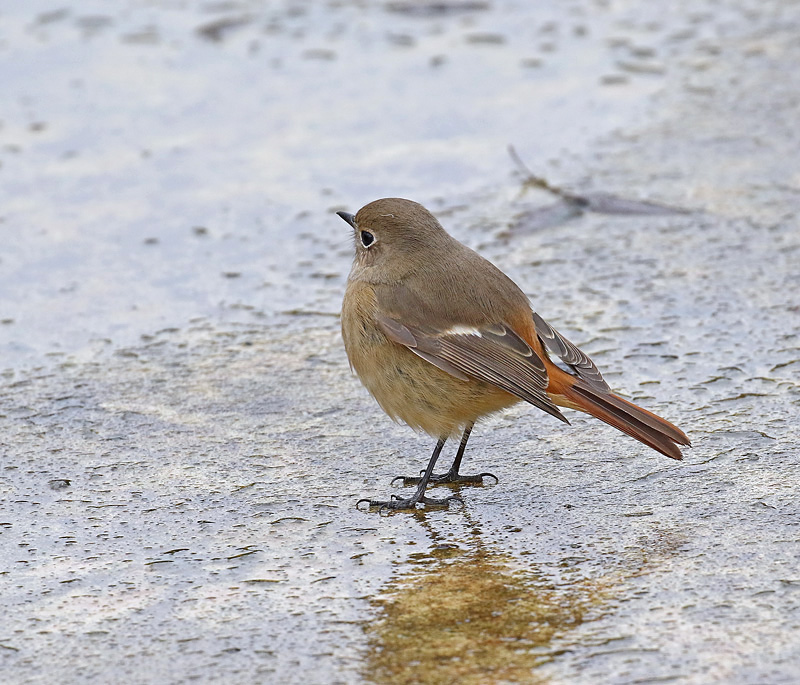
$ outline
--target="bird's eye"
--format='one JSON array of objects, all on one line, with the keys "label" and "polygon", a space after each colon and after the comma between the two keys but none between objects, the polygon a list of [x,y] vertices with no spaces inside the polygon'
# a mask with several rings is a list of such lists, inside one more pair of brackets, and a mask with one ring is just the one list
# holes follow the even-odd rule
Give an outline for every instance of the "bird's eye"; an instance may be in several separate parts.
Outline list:
[{"label": "bird's eye", "polygon": [[360,231],[360,238],[361,242],[364,247],[369,247],[373,243],[375,239],[372,233],[365,231]]}]

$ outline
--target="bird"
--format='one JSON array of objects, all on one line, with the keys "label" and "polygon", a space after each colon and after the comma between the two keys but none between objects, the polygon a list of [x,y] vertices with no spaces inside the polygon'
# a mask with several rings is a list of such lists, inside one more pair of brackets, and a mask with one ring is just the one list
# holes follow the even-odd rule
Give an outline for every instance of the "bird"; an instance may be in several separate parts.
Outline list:
[{"label": "bird", "polygon": [[[465,475],[459,473],[466,446],[476,422],[523,400],[569,425],[561,407],[590,414],[672,459],[682,460],[681,446],[691,446],[688,436],[675,425],[613,393],[592,359],[535,312],[525,293],[496,266],[448,234],[433,214],[420,204],[404,198],[384,198],[369,202],[354,214],[342,211],[336,213],[353,228],[354,258],[342,302],[341,325],[344,345],[351,369],[389,417],[438,440],[421,478],[403,478],[404,485],[418,485],[413,495],[382,500],[363,499],[356,502],[384,510],[412,510],[422,506],[445,506],[461,497],[433,498],[425,495],[428,484],[479,484],[491,474]],[[451,468],[444,474],[434,474],[435,465],[448,438],[462,437]]]}]

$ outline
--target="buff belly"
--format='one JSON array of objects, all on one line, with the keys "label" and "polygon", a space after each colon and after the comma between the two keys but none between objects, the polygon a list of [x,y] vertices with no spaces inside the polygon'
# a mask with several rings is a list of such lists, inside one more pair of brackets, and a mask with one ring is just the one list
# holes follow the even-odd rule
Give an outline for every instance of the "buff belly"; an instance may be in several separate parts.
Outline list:
[{"label": "buff belly", "polygon": [[458,435],[468,425],[483,417],[519,402],[518,398],[492,385],[476,380],[461,380],[439,369],[416,355],[406,347],[390,341],[373,322],[371,317],[357,307],[348,307],[346,302],[342,314],[343,339],[350,363],[360,380],[390,417],[438,438]]}]

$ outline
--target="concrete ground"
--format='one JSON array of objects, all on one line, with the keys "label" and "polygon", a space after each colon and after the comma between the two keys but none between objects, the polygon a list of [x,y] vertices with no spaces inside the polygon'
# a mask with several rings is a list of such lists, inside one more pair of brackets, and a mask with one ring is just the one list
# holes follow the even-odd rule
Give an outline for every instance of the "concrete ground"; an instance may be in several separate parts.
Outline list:
[{"label": "concrete ground", "polygon": [[[800,497],[798,482],[800,331],[799,15],[795,4],[773,0],[659,3],[353,2],[108,3],[88,0],[72,6],[33,0],[0,9],[0,50],[5,98],[0,128],[0,668],[6,683],[644,683],[797,683],[800,675]],[[394,195],[414,198],[432,209],[450,232],[494,261],[522,286],[541,315],[591,354],[615,389],[684,428],[695,444],[677,464],[596,421],[571,413],[568,427],[525,404],[477,426],[464,465],[498,474],[499,484],[461,489],[465,506],[384,516],[355,509],[356,500],[402,491],[389,480],[424,466],[434,441],[390,422],[349,372],[337,319],[352,251],[347,226],[332,213]],[[588,201],[583,211],[531,181],[507,153],[510,143],[535,175]],[[688,211],[658,212],[646,202]]]}]

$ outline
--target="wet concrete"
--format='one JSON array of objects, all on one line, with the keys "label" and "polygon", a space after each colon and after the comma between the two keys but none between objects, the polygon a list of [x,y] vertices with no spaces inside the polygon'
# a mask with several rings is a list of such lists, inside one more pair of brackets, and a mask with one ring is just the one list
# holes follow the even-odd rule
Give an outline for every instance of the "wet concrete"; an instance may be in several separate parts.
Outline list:
[{"label": "wet concrete", "polygon": [[[4,104],[0,129],[0,493],[0,665],[4,682],[349,682],[793,683],[800,672],[800,511],[797,475],[800,407],[800,255],[797,108],[800,16],[793,4],[776,2],[676,3],[668,16],[654,4],[571,2],[531,8],[510,3],[149,3],[52,5],[38,0],[1,9]],[[464,507],[380,516],[354,509],[358,497],[388,495],[392,475],[414,473],[427,459],[433,441],[389,422],[348,371],[336,318],[351,257],[347,227],[331,213],[386,195],[410,196],[434,209],[450,232],[493,259],[526,290],[540,313],[593,356],[612,386],[686,429],[695,446],[676,464],[595,421],[571,414],[571,428],[521,405],[476,428],[466,466],[497,473],[499,485],[461,490]],[[664,215],[549,211],[553,194],[530,184],[507,154],[509,143],[537,176],[570,194],[691,210]]]}]

